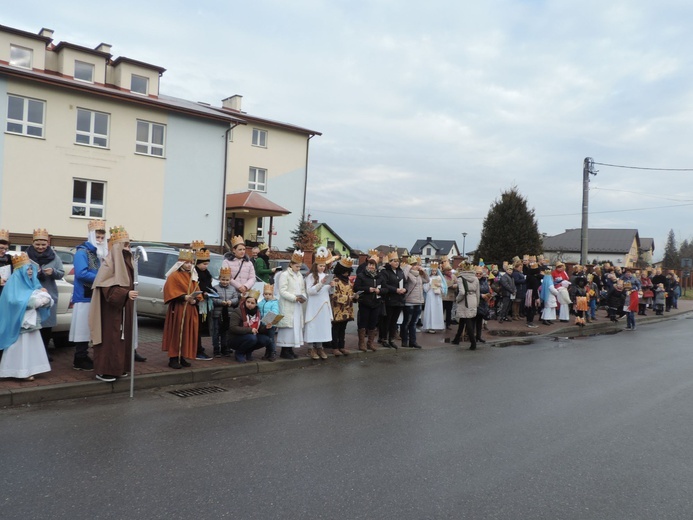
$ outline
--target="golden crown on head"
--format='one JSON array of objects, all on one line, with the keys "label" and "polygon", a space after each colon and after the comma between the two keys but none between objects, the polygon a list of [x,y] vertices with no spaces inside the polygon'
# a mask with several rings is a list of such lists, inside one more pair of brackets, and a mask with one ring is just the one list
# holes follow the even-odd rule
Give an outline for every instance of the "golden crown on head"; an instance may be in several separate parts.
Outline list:
[{"label": "golden crown on head", "polygon": [[368,252],[368,257],[378,257],[380,256],[380,252],[376,249],[369,249]]},{"label": "golden crown on head", "polygon": [[245,298],[252,298],[256,300],[257,301],[258,300],[260,296],[260,292],[258,290],[254,289],[249,289],[245,294]]},{"label": "golden crown on head", "polygon": [[118,243],[129,242],[130,238],[128,233],[123,226],[116,226],[110,228],[110,236],[109,240],[113,243]]},{"label": "golden crown on head", "polygon": [[9,231],[4,229],[0,229],[0,240],[8,242],[10,241],[10,238]]},{"label": "golden crown on head", "polygon": [[292,253],[291,262],[296,263],[302,263],[304,258],[304,253],[300,250],[296,250]]},{"label": "golden crown on head", "polygon": [[104,220],[100,220],[96,219],[97,220],[91,220],[88,224],[88,230],[91,231],[101,231],[106,232],[106,223]]},{"label": "golden crown on head", "polygon": [[193,240],[190,245],[190,249],[198,251],[199,250],[205,247],[205,242],[200,240]]},{"label": "golden crown on head", "polygon": [[353,260],[349,257],[343,256],[339,261],[339,262],[343,267],[351,269],[353,266]]},{"label": "golden crown on head", "polygon": [[180,249],[179,252],[178,260],[180,261],[187,262],[191,262],[193,261],[195,257],[195,253],[193,250],[189,249]]},{"label": "golden crown on head", "polygon": [[414,255],[409,258],[409,263],[410,265],[421,264],[421,260],[420,256]]},{"label": "golden crown on head", "polygon": [[274,285],[270,284],[264,284],[263,288],[263,292],[269,292],[273,293],[274,291]]},{"label": "golden crown on head", "polygon": [[14,269],[20,268],[21,267],[30,263],[30,260],[28,256],[25,252],[23,252],[18,255],[13,256],[12,259],[12,264]]},{"label": "golden crown on head", "polygon": [[325,264],[329,263],[332,259],[332,255],[328,249],[324,247],[320,247],[317,251],[315,257],[314,262],[318,264]]},{"label": "golden crown on head", "polygon": [[39,228],[33,230],[33,240],[49,240],[49,235],[48,231],[44,228],[44,229]]},{"label": "golden crown on head", "polygon": [[430,268],[433,269],[438,269],[440,264],[439,265],[439,261],[435,260],[434,260],[430,262]]},{"label": "golden crown on head", "polygon": [[232,249],[239,245],[245,245],[245,241],[243,237],[239,235],[237,235],[232,237],[232,239],[231,243]]},{"label": "golden crown on head", "polygon": [[388,261],[389,262],[395,260],[399,260],[399,257],[397,251],[392,251],[387,255]]},{"label": "golden crown on head", "polygon": [[219,274],[220,278],[222,276],[226,276],[230,277],[231,275],[231,268],[226,266],[220,268]]},{"label": "golden crown on head", "polygon": [[197,262],[203,261],[205,262],[210,261],[211,257],[211,252],[206,249],[202,249],[204,250],[200,250],[196,251],[196,258]]},{"label": "golden crown on head", "polygon": [[257,246],[260,252],[267,250],[269,246],[265,243],[262,243]]}]

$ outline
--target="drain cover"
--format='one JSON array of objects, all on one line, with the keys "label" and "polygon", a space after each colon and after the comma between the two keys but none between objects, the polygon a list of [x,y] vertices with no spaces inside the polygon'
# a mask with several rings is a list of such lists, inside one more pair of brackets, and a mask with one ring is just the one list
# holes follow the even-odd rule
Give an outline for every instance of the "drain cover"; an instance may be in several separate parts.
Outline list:
[{"label": "drain cover", "polygon": [[217,393],[226,391],[226,389],[224,388],[213,386],[208,387],[203,387],[190,389],[180,390],[175,390],[168,392],[174,395],[182,398]]}]

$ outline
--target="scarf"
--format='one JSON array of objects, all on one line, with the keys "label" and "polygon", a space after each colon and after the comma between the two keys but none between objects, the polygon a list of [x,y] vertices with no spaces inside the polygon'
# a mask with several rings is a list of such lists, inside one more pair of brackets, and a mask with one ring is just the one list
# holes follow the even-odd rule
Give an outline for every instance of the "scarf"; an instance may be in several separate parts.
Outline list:
[{"label": "scarf", "polygon": [[259,329],[261,320],[260,318],[260,314],[257,307],[251,311],[246,306],[244,300],[241,306],[241,313],[243,320],[244,326],[253,329]]},{"label": "scarf", "polygon": [[46,265],[54,260],[56,256],[54,250],[50,246],[42,253],[37,252],[32,245],[27,248],[26,252],[29,257],[32,261],[40,266]]}]

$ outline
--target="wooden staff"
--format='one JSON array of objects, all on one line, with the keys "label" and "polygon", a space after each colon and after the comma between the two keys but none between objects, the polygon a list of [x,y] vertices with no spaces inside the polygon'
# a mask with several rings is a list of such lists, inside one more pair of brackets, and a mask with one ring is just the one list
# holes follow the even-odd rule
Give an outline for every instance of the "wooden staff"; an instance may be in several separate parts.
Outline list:
[{"label": "wooden staff", "polygon": [[[137,310],[137,298],[133,302],[133,342],[131,351],[130,390],[130,398],[133,398],[134,394],[134,374],[135,352],[138,346],[138,333]],[[141,246],[137,246],[132,253],[133,263],[133,282],[134,290],[137,291],[138,281],[138,263],[140,256],[146,263],[148,260],[146,250]]]}]

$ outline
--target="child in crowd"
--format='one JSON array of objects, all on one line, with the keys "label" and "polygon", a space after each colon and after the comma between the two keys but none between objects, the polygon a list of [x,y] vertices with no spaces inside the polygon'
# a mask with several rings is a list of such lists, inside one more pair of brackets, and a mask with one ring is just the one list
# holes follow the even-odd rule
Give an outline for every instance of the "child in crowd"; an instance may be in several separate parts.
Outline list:
[{"label": "child in crowd", "polygon": [[637,287],[627,287],[632,284],[626,283],[624,286],[626,290],[627,294],[626,304],[627,308],[627,323],[626,330],[635,330],[636,326],[635,321],[635,316],[639,309],[639,292]]},{"label": "child in crowd", "polygon": [[572,302],[569,292],[570,281],[564,280],[557,283],[555,278],[556,288],[558,293],[557,298],[559,306],[559,320],[562,322],[569,322],[570,316],[570,306]]},{"label": "child in crowd", "polygon": [[212,338],[214,353],[214,357],[230,357],[232,352],[229,346],[229,318],[231,310],[238,306],[240,296],[238,292],[231,284],[231,271],[229,267],[221,267],[219,275],[219,283],[213,288],[218,297],[213,298],[212,327]]},{"label": "child in crowd", "polygon": [[663,315],[666,298],[666,292],[663,283],[658,283],[655,289],[654,308],[655,306],[656,315]]},{"label": "child in crowd", "polygon": [[[265,284],[263,290],[263,299],[257,304],[261,314],[261,318],[263,318],[270,312],[279,315],[279,304],[274,295],[274,285]],[[276,336],[279,328],[273,326],[268,331],[272,344],[271,350],[267,348],[265,354],[262,359],[274,361],[276,358]]]}]

